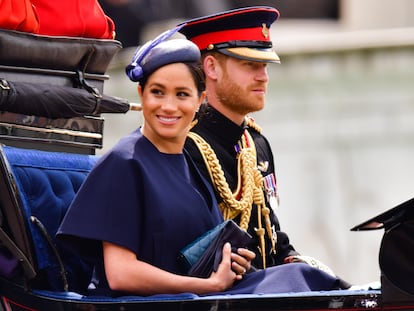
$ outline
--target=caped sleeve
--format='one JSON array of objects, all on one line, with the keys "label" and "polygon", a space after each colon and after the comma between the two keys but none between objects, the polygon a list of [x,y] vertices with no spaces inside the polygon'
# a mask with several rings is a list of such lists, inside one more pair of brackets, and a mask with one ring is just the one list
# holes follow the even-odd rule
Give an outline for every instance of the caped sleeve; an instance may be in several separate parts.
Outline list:
[{"label": "caped sleeve", "polygon": [[143,185],[137,172],[141,169],[134,159],[125,159],[125,155],[119,152],[112,152],[102,158],[92,170],[81,187],[67,213],[57,234],[58,238],[81,255],[93,261],[101,256],[102,241],[107,241],[127,248],[136,253],[138,244],[141,213]]}]

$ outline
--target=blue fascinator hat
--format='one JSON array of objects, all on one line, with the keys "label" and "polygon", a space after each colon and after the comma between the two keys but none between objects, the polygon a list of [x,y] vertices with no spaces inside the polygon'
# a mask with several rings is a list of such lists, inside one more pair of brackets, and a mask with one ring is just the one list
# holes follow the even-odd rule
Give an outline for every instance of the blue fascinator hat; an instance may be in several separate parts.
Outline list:
[{"label": "blue fascinator hat", "polygon": [[145,44],[137,49],[133,56],[130,64],[126,68],[126,73],[130,80],[134,82],[138,82],[147,77],[156,70],[161,67],[168,64],[182,62],[196,62],[200,60],[200,50],[194,43],[186,39],[176,39],[166,40],[181,29],[183,25],[181,25],[166,31],[154,39],[145,43]]}]

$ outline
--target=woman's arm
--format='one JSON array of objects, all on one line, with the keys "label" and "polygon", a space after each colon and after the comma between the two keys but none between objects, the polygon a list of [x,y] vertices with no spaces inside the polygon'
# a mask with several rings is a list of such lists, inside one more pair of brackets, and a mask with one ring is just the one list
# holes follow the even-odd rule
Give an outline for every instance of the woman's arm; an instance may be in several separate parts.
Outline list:
[{"label": "woman's arm", "polygon": [[104,263],[105,271],[108,283],[111,289],[115,291],[121,291],[139,295],[150,295],[164,293],[173,293],[191,292],[198,294],[203,294],[213,292],[221,292],[231,287],[235,281],[241,279],[242,275],[237,275],[231,268],[231,247],[229,243],[226,243],[223,248],[223,258],[220,264],[217,272],[213,272],[211,276],[206,279],[179,275],[171,273],[139,260],[133,252],[126,248],[107,242],[103,242]]}]

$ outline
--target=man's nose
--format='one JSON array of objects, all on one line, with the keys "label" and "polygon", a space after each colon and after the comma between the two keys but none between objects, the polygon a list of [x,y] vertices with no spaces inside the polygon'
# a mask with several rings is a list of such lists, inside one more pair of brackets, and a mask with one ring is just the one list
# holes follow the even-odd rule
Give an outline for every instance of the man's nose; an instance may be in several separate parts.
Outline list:
[{"label": "man's nose", "polygon": [[258,69],[257,76],[257,80],[265,82],[268,82],[269,78],[267,71],[267,67],[263,66]]}]

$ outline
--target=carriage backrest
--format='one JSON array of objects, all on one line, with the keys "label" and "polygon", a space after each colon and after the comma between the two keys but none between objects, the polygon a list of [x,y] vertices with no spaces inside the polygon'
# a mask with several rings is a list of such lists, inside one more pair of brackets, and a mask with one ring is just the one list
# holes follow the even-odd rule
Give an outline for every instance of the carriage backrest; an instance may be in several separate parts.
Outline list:
[{"label": "carriage backrest", "polygon": [[[18,210],[4,212],[7,224],[7,216],[12,215],[22,227],[17,229],[9,220],[9,227],[11,239],[16,241],[17,246],[21,248],[21,241],[26,241],[29,245],[24,249],[20,249],[26,254],[36,273],[36,277],[31,281],[35,287],[54,290],[68,290],[80,291],[86,288],[92,272],[92,267],[78,258],[68,250],[59,245],[55,238],[55,234],[70,204],[79,188],[97,160],[98,156],[34,150],[2,146],[0,154],[2,158],[2,170],[7,174],[2,174],[6,179],[3,184],[9,188],[10,199],[16,202],[12,204],[2,203],[2,209],[13,208]],[[19,235],[28,235],[25,237],[16,237]]]}]

